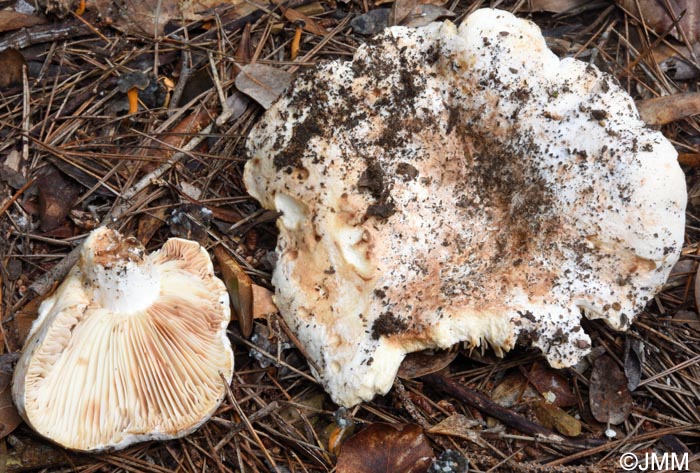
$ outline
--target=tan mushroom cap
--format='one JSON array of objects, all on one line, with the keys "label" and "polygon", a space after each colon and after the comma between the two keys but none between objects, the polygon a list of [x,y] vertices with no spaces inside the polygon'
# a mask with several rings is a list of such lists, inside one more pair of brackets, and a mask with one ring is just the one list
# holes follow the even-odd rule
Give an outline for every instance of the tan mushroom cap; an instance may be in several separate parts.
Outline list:
[{"label": "tan mushroom cap", "polygon": [[491,345],[498,354],[511,349],[519,339],[540,348],[554,367],[571,366],[589,351],[590,340],[580,325],[581,316],[604,319],[614,329],[625,329],[664,282],[682,247],[686,198],[685,182],[672,145],[659,133],[642,124],[632,100],[614,78],[585,63],[569,58],[560,60],[548,49],[538,27],[503,11],[484,9],[471,14],[459,28],[448,22],[415,29],[394,26],[358,49],[352,61],[323,63],[300,74],[285,96],[270,108],[248,136],[249,157],[244,178],[248,191],[266,207],[280,211],[277,265],[273,275],[278,307],[318,368],[317,377],[338,404],[349,406],[389,390],[403,357],[409,352],[465,342],[472,346]]},{"label": "tan mushroom cap", "polygon": [[233,372],[233,354],[225,331],[230,319],[228,295],[223,283],[215,277],[209,255],[198,243],[180,239],[169,239],[160,250],[149,255],[134,238],[125,238],[108,228],[98,228],[85,241],[80,260],[54,294],[43,302],[16,369],[13,382],[13,397],[22,417],[37,432],[62,446],[76,450],[93,451],[111,448],[118,449],[139,441],[181,437],[191,432],[207,420],[223,400]]}]

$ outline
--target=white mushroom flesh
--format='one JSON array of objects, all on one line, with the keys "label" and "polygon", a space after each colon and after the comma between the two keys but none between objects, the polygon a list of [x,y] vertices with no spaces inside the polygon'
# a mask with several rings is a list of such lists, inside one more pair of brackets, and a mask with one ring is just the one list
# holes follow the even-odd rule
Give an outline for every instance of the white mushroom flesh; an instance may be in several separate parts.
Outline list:
[{"label": "white mushroom flesh", "polygon": [[625,329],[664,282],[682,247],[686,188],[673,146],[658,132],[644,126],[630,98],[612,77],[574,58],[558,59],[547,47],[538,27],[501,10],[477,10],[458,28],[450,23],[434,23],[420,30],[394,26],[358,49],[352,62],[326,62],[304,72],[252,130],[246,143],[251,158],[243,176],[248,190],[264,207],[280,211],[277,265],[273,275],[278,307],[318,369],[316,376],[337,403],[348,406],[388,391],[402,359],[408,352],[466,342],[474,347],[487,343],[500,353],[511,349],[519,338],[541,349],[553,367],[571,366],[589,351],[590,340],[580,326],[580,317],[602,318],[614,329]]},{"label": "white mushroom flesh", "polygon": [[138,441],[180,437],[194,430],[210,417],[223,399],[233,371],[233,355],[226,331],[230,316],[228,295],[223,283],[215,277],[209,255],[197,242],[178,239],[169,239],[160,250],[148,256],[137,241],[101,227],[92,233],[84,244],[80,260],[54,294],[43,303],[15,371],[13,395],[21,415],[37,432],[65,447],[87,451],[122,448]]}]

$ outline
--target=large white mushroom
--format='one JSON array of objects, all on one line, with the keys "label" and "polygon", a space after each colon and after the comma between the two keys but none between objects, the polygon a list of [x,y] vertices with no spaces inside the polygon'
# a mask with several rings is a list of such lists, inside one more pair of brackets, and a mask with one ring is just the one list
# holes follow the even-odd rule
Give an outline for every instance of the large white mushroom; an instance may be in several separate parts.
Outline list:
[{"label": "large white mushroom", "polygon": [[612,77],[572,57],[560,60],[546,46],[538,26],[503,11],[484,9],[471,14],[459,28],[446,21],[418,29],[393,27],[357,50],[352,62],[326,62],[304,72],[253,129],[246,144],[250,155],[244,178],[248,191],[267,208],[280,211],[277,265],[273,275],[278,307],[318,368],[317,377],[338,404],[349,406],[388,391],[403,357],[408,352],[466,342],[474,347],[487,343],[498,353],[510,350],[519,339],[540,348],[553,367],[571,366],[589,351],[590,340],[579,324],[582,316],[604,319],[613,329],[624,329],[660,288],[678,257],[684,235],[685,183],[673,146],[658,132],[643,125],[632,100]]},{"label": "large white mushroom", "polygon": [[198,243],[180,239],[169,239],[160,250],[149,255],[135,238],[125,238],[115,231],[102,227],[92,232],[83,245],[80,260],[54,294],[42,303],[14,374],[12,394],[20,414],[38,433],[67,448],[86,451],[122,448],[141,440],[178,438],[192,432],[210,417],[222,401],[233,373],[233,354],[225,331],[230,319],[229,299],[225,286],[214,274],[209,255]]}]

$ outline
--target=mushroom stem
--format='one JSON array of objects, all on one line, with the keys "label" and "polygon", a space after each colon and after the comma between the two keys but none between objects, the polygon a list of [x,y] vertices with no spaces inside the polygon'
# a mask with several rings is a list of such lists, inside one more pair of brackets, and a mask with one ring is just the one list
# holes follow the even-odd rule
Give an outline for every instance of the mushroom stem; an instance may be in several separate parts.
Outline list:
[{"label": "mushroom stem", "polygon": [[290,52],[291,60],[295,60],[298,54],[300,46],[300,42],[302,33],[302,26],[297,24],[295,31],[293,39],[291,43],[291,50]]},{"label": "mushroom stem", "polygon": [[116,241],[106,228],[105,231],[95,231],[89,238],[84,246],[79,265],[88,282],[93,285],[95,300],[103,307],[113,312],[126,313],[133,313],[144,309],[152,304],[160,294],[160,278],[146,254],[144,249],[136,239],[130,238]]},{"label": "mushroom stem", "polygon": [[129,109],[128,113],[131,114],[136,113],[138,109],[138,90],[136,87],[132,87],[127,93],[129,104]]}]

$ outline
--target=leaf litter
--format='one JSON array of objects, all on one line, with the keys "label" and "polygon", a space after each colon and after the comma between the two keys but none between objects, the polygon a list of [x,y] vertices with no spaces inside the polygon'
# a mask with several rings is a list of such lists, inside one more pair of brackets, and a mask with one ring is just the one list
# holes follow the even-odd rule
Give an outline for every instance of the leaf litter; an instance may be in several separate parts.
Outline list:
[{"label": "leaf litter", "polygon": [[[697,329],[700,179],[691,156],[699,154],[700,123],[685,99],[695,94],[698,50],[692,2],[668,1],[676,17],[644,12],[644,18],[660,18],[659,25],[641,20],[637,8],[624,10],[605,2],[552,1],[546,2],[501,1],[497,6],[527,15],[533,6],[553,13],[533,14],[550,43],[615,75],[640,104],[662,97],[648,122],[659,125],[685,158],[690,195],[683,271],[678,272],[635,323],[630,343],[595,320],[585,326],[603,355],[581,372],[551,370],[523,349],[494,362],[488,351],[481,358],[454,350],[447,359],[421,360],[405,379],[405,397],[392,392],[344,414],[356,432],[366,425],[385,436],[392,448],[383,448],[372,431],[354,448],[335,422],[337,409],[315,384],[303,355],[275,315],[256,319],[260,357],[275,361],[263,368],[250,354],[254,349],[237,321],[229,328],[236,347],[236,374],[229,396],[211,421],[182,441],[141,444],[120,452],[89,457],[61,451],[36,439],[23,425],[6,435],[7,471],[33,469],[99,471],[330,471],[348,461],[357,463],[368,450],[393,466],[402,458],[435,457],[435,464],[466,465],[477,471],[614,471],[618,452],[668,446],[697,452],[700,415],[697,408],[700,352],[700,333]],[[371,33],[389,24],[391,11],[403,22],[453,16],[455,22],[488,2],[319,2],[309,14],[300,0],[279,5],[241,2],[182,9],[174,3],[160,2],[161,16],[154,21],[153,2],[136,2],[130,12],[105,12],[89,1],[79,20],[73,15],[74,1],[43,2],[49,23],[36,12],[21,34],[10,31],[0,37],[0,49],[15,47],[18,53],[5,53],[14,71],[2,91],[0,162],[2,214],[2,340],[5,353],[17,352],[41,301],[71,265],[75,247],[94,222],[108,223],[136,235],[154,249],[176,231],[169,217],[183,205],[182,182],[202,192],[193,204],[212,211],[209,225],[190,227],[210,250],[223,244],[250,280],[254,299],[265,300],[259,315],[272,311],[269,277],[274,262],[275,216],[260,211],[241,187],[240,174],[246,157],[241,146],[262,109],[256,103],[240,99],[235,76],[250,63],[273,69],[257,69],[247,87],[269,105],[284,89],[290,77],[324,57],[348,57],[367,37],[356,26],[364,14],[380,18]],[[119,77],[134,70],[149,74],[170,94],[183,93],[187,102],[156,102],[129,115],[117,106],[126,96],[117,90]],[[53,214],[60,232],[43,230],[35,183],[50,163],[80,191],[76,199],[58,195],[61,213]],[[447,394],[432,382],[436,370],[458,386],[492,401],[508,399],[503,417],[517,422],[492,422],[493,407],[485,402],[475,407],[456,394]],[[580,422],[580,443],[564,443],[532,427],[576,433],[576,425],[554,408]],[[306,27],[296,63],[290,62],[289,48],[300,20]],[[605,423],[621,419],[615,428],[622,434],[613,441],[604,438]],[[0,419],[6,431],[12,426],[11,409],[5,403]],[[335,430],[340,449],[329,450],[326,429]],[[25,93],[20,72],[25,63],[29,74]],[[193,72],[207,79],[197,85]],[[643,343],[643,351],[631,344],[635,339]],[[281,412],[299,413],[287,418]]]},{"label": "leaf litter", "polygon": [[631,412],[633,399],[628,388],[628,381],[624,373],[613,359],[607,355],[603,355],[594,360],[590,381],[589,401],[591,412],[597,421],[606,424],[618,425],[625,421]]},{"label": "leaf litter", "polygon": [[420,427],[414,424],[395,424],[373,423],[347,440],[341,448],[336,469],[337,473],[377,473],[381,472],[410,473],[425,473],[429,468],[433,455],[433,450],[427,438]]}]

